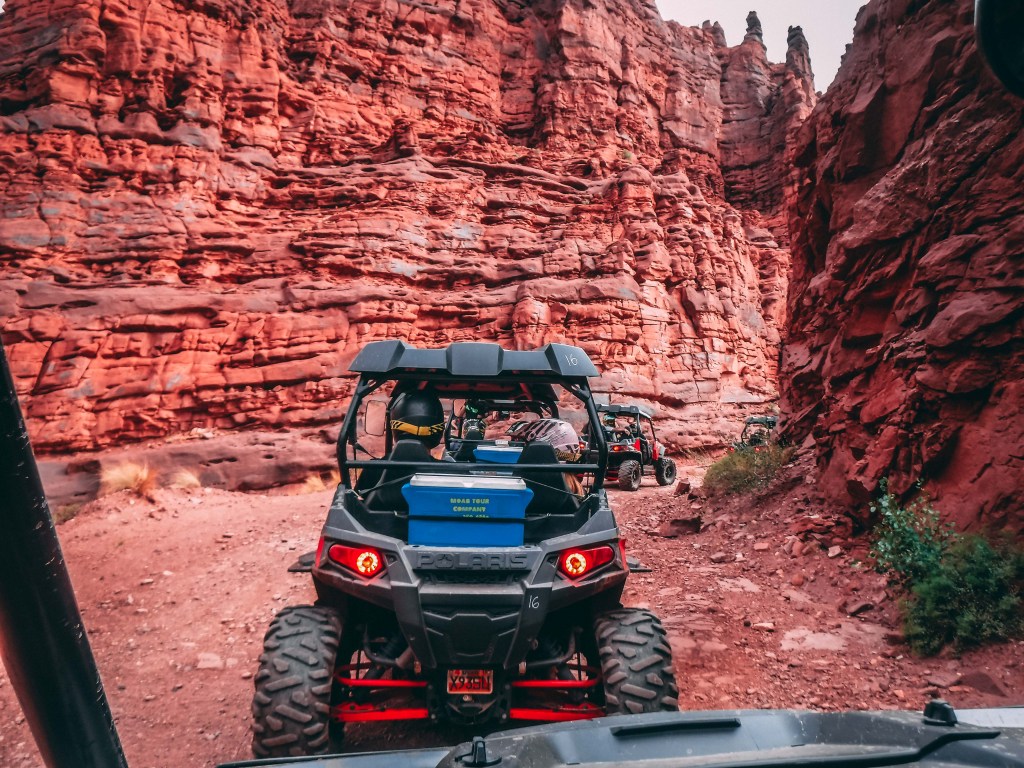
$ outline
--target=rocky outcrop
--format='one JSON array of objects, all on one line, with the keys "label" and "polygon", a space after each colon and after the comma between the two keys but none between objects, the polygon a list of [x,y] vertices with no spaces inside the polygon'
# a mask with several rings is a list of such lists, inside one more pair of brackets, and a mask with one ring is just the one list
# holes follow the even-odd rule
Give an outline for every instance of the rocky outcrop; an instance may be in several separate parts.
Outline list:
[{"label": "rocky outcrop", "polygon": [[787,62],[783,64],[768,64],[762,36],[761,23],[755,12],[747,17],[748,29],[741,45],[721,51],[723,116],[722,135],[722,164],[727,200],[738,208],[765,211],[775,234],[788,239],[788,225],[784,204],[788,191],[789,163],[779,163],[779,158],[787,159],[787,150],[796,132],[809,115],[816,101],[808,43],[800,27],[789,27]]},{"label": "rocky outcrop", "polygon": [[73,453],[41,458],[38,465],[48,502],[59,518],[75,511],[76,507],[100,495],[102,478],[109,473],[116,474],[125,466],[144,466],[154,479],[154,487],[190,487],[194,484],[202,487],[250,492],[281,488],[317,490],[322,484],[337,483],[336,430],[289,430],[282,433],[256,429],[218,434],[212,430],[197,429],[188,435],[94,452]]},{"label": "rocky outcrop", "polygon": [[[581,0],[411,3],[394,0],[207,0],[192,4],[87,0],[65,5],[9,0],[0,21],[0,254],[3,331],[39,450],[87,449],[210,428],[281,428],[337,422],[350,386],[346,364],[367,340],[398,336],[420,346],[470,338],[528,347],[556,339],[579,343],[595,357],[617,397],[646,399],[671,416],[667,431],[677,446],[715,445],[733,437],[737,409],[773,400],[788,264],[778,188],[787,131],[813,100],[809,64],[768,65],[762,48],[727,50],[720,31],[662,22],[652,3]],[[742,174],[756,156],[758,189],[744,196]],[[747,84],[738,68],[722,64],[741,56],[751,69]]]},{"label": "rocky outcrop", "polygon": [[789,303],[790,320],[781,381],[786,430],[797,439],[813,434],[825,491],[834,499],[857,507],[866,518],[866,503],[887,476],[894,491],[910,495],[920,480],[942,511],[959,525],[1024,528],[1021,480],[1024,475],[1024,258],[1024,165],[1024,106],[1001,88],[979,59],[972,30],[972,2],[875,0],[859,13],[855,40],[836,81],[802,130],[796,154],[800,191],[790,211],[793,234],[793,275]]}]

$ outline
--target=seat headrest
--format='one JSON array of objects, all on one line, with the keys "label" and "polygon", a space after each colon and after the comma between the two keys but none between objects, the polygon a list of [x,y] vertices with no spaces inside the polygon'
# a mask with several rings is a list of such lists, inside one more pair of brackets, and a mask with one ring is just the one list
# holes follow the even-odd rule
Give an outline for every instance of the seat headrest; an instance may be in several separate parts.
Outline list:
[{"label": "seat headrest", "polygon": [[432,461],[429,449],[419,441],[408,439],[408,440],[398,440],[392,449],[389,459],[397,461]]},{"label": "seat headrest", "polygon": [[560,463],[557,457],[553,446],[546,442],[538,441],[527,444],[523,449],[518,459],[517,463],[524,464],[556,464]]}]

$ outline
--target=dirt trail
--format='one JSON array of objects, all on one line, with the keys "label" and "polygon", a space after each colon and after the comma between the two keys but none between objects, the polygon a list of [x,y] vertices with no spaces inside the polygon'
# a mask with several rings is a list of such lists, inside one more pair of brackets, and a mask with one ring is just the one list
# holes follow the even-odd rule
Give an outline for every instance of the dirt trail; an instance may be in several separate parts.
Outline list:
[{"label": "dirt trail", "polygon": [[[208,491],[159,491],[154,504],[119,494],[93,503],[58,530],[129,761],[133,768],[212,765],[249,756],[249,701],[262,635],[273,614],[282,607],[314,599],[308,574],[287,574],[286,569],[301,554],[315,547],[330,492],[285,497]],[[672,636],[684,709],[749,707],[848,708],[919,708],[936,691],[959,707],[1019,703],[1024,699],[1024,643],[1009,644],[961,657],[913,660],[891,637],[895,610],[878,577],[852,565],[849,549],[830,557],[812,536],[801,554],[789,552],[801,488],[771,500],[768,511],[738,508],[705,515],[705,531],[668,540],[655,533],[666,521],[688,514],[691,501],[650,484],[634,495],[613,491],[613,502],[633,554],[654,571],[631,575],[626,602],[653,607],[663,618]],[[467,731],[413,724],[350,728],[349,750],[426,746],[465,740]],[[42,765],[5,674],[0,669],[0,767],[33,768]],[[864,610],[857,618],[846,615],[852,607]]]}]

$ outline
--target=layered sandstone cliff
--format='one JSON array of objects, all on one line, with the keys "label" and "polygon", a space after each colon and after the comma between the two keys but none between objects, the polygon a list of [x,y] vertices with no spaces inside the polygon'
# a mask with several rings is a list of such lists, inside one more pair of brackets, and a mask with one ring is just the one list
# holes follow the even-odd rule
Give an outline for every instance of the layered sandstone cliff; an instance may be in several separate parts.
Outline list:
[{"label": "layered sandstone cliff", "polygon": [[780,190],[786,138],[814,103],[805,41],[796,35],[788,64],[770,65],[758,40],[730,50],[716,27],[688,28],[662,21],[653,4],[634,0],[473,0],[430,3],[366,0],[50,1],[9,0],[0,21],[0,317],[38,450],[86,449],[208,428],[281,427],[337,422],[349,387],[346,366],[363,342],[396,335],[423,346],[477,338],[526,347],[557,339],[578,342],[594,356],[618,400],[638,396],[670,410],[676,445],[707,445],[729,439],[736,428],[735,409],[775,398],[779,333],[788,273]]},{"label": "layered sandstone cliff", "polygon": [[802,130],[796,156],[800,192],[790,212],[793,231],[793,279],[789,301],[790,321],[781,381],[788,432],[797,439],[813,433],[825,488],[832,498],[867,511],[865,503],[886,476],[896,493],[914,493],[914,484],[922,480],[939,508],[959,524],[1024,529],[1024,411],[1024,122],[1024,103],[1003,91],[981,62],[974,42],[971,1],[873,0],[859,15],[854,43],[835,82]]}]

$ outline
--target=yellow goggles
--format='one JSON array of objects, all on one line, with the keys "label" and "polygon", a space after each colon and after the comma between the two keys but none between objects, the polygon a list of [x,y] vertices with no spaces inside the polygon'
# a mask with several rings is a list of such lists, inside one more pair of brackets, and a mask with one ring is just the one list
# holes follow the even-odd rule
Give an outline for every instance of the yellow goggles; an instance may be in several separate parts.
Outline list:
[{"label": "yellow goggles", "polygon": [[390,422],[390,430],[404,432],[416,436],[430,436],[442,432],[444,427],[443,423],[426,426],[419,426],[396,420]]}]

